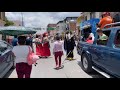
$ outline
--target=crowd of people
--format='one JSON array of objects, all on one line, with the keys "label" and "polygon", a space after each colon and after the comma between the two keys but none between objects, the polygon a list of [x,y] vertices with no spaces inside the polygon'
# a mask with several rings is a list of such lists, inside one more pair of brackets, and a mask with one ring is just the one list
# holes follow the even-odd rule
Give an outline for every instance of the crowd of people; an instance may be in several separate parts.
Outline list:
[{"label": "crowd of people", "polygon": [[46,33],[42,34],[44,35],[40,34],[42,35],[36,35],[35,41],[34,42],[36,46],[36,55],[39,55],[40,58],[44,58],[42,57],[47,58],[51,55],[50,50],[50,43],[48,38],[48,34]]},{"label": "crowd of people", "polygon": [[[29,53],[29,46],[31,46],[31,48],[30,49],[37,55],[41,58],[49,58],[47,57],[51,56],[50,47],[50,43],[48,38],[48,34],[46,33],[38,35],[37,34],[34,40],[32,35],[23,36],[25,35],[19,36],[14,36],[13,41],[12,39],[13,50],[12,50],[14,57],[15,55],[16,70],[18,78],[30,78],[32,67],[32,65],[28,65],[27,61],[27,57]],[[63,47],[66,52],[66,56],[68,60],[73,60],[74,54],[73,56],[73,52],[75,44],[74,35],[69,31],[67,31],[65,35],[65,39],[63,40],[61,40],[61,36],[60,35],[56,35],[54,42],[53,51],[54,58],[55,60],[55,69],[58,69],[56,70],[63,68],[63,66],[61,62],[61,58],[63,54],[64,55],[63,51]],[[33,43],[34,43],[36,48],[35,48],[36,50],[33,49]]]}]

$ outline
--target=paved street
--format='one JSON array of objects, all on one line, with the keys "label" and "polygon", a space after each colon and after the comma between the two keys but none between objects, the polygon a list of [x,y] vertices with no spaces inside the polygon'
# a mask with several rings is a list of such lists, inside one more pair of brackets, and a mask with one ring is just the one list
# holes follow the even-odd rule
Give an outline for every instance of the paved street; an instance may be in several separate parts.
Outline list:
[{"label": "paved street", "polygon": [[[47,59],[41,59],[38,61],[38,65],[35,67],[33,64],[32,75],[31,73],[31,78],[104,78],[104,77],[96,72],[94,72],[91,74],[90,75],[86,73],[81,69],[80,64],[80,56],[77,54],[76,49],[75,47],[74,51],[75,59],[77,60],[72,61],[68,61],[66,60],[64,64],[64,68],[59,70],[56,70],[54,69],[55,65],[54,56],[52,55]],[[9,72],[8,73],[5,77],[6,78],[17,78],[16,71],[14,70],[16,69],[12,70]],[[63,57],[62,58],[62,62],[65,58],[65,52]],[[53,44],[51,44],[51,54],[52,52]]]}]

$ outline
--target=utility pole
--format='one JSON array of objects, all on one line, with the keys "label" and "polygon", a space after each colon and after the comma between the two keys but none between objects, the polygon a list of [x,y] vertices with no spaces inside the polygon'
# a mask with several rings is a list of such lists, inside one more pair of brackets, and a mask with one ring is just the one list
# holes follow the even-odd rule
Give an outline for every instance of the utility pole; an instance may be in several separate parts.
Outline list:
[{"label": "utility pole", "polygon": [[22,19],[22,26],[24,26],[23,15],[22,11],[21,13]]}]

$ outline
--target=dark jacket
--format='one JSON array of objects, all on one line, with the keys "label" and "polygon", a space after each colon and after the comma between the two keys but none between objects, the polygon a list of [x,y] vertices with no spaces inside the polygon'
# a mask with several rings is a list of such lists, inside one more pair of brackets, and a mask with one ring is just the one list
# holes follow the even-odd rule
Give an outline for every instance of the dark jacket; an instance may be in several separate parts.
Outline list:
[{"label": "dark jacket", "polygon": [[73,37],[72,38],[68,40],[65,38],[64,43],[64,49],[67,50],[74,50],[75,45],[75,41]]}]

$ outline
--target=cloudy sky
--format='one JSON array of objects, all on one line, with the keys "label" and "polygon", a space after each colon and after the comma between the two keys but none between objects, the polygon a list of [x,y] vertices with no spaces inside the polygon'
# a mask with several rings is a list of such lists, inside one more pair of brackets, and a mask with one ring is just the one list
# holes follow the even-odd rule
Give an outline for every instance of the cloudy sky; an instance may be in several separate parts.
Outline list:
[{"label": "cloudy sky", "polygon": [[[28,27],[46,27],[48,23],[56,23],[61,20],[62,20],[66,17],[73,16],[80,16],[80,13],[82,12],[23,12],[25,26]],[[21,12],[6,12],[6,17],[10,20],[22,20],[22,17]]]}]

